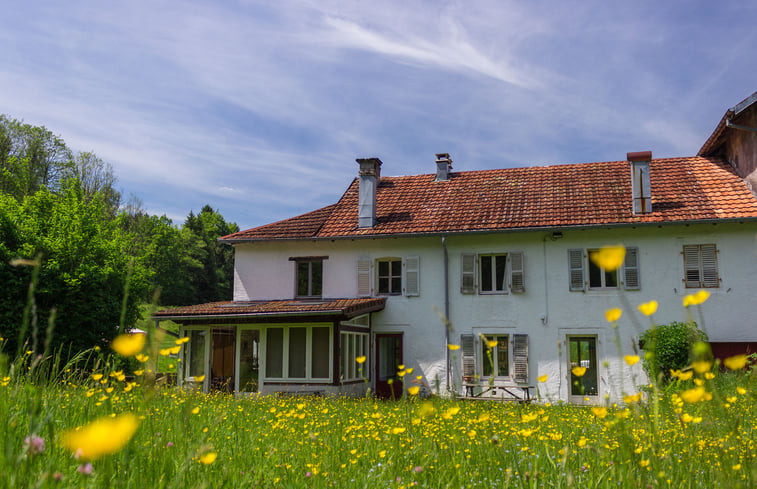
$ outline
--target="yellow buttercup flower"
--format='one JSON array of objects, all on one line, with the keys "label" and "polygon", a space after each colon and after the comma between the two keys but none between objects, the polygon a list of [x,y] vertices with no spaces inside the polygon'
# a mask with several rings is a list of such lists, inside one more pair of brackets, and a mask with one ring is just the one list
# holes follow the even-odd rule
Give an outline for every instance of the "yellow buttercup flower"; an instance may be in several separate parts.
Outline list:
[{"label": "yellow buttercup flower", "polygon": [[691,305],[699,305],[705,302],[711,295],[707,290],[701,290],[693,294],[686,295],[683,299],[683,306],[688,307]]},{"label": "yellow buttercup flower", "polygon": [[103,376],[104,375],[100,373],[96,373],[91,375],[91,378],[96,381],[100,380]]},{"label": "yellow buttercup flower", "polygon": [[130,412],[113,418],[109,417],[101,418],[85,426],[62,433],[61,444],[80,458],[88,460],[94,460],[106,455],[112,454],[118,451],[130,441],[139,426],[140,420]]},{"label": "yellow buttercup flower", "polygon": [[366,360],[366,356],[359,356],[355,358],[355,361],[359,364],[363,364]]},{"label": "yellow buttercup flower", "polygon": [[616,321],[620,318],[622,314],[622,310],[618,308],[613,308],[605,311],[605,316],[607,321],[612,323]]},{"label": "yellow buttercup flower", "polygon": [[203,382],[205,378],[205,375],[201,375],[199,376],[195,376],[194,379],[195,382]]},{"label": "yellow buttercup flower", "polygon": [[626,363],[630,366],[632,366],[639,362],[640,358],[639,356],[635,355],[627,355],[623,357],[625,362]]},{"label": "yellow buttercup flower", "polygon": [[608,410],[604,407],[592,407],[591,410],[594,415],[601,419],[607,416]]},{"label": "yellow buttercup flower", "polygon": [[643,303],[638,306],[638,310],[644,315],[649,316],[653,314],[657,311],[658,307],[658,302],[655,300],[648,301],[650,302]]},{"label": "yellow buttercup flower", "polygon": [[747,355],[743,354],[727,357],[723,362],[725,366],[731,370],[739,370],[745,367],[748,359]]},{"label": "yellow buttercup flower", "polygon": [[712,363],[708,361],[696,361],[692,363],[692,367],[696,373],[701,374],[707,372],[711,369],[712,365]]},{"label": "yellow buttercup flower", "polygon": [[406,428],[402,427],[395,427],[390,431],[395,435],[404,433],[406,430]]},{"label": "yellow buttercup flower", "polygon": [[189,337],[183,337],[176,340],[175,339],[175,344],[177,345],[181,345],[188,342],[189,341]]},{"label": "yellow buttercup flower", "polygon": [[498,345],[498,341],[496,340],[487,340],[486,343],[487,347],[491,349]]},{"label": "yellow buttercup flower", "polygon": [[420,387],[418,386],[413,386],[408,388],[408,393],[411,395],[416,395],[419,393]]},{"label": "yellow buttercup flower", "polygon": [[217,453],[215,452],[208,452],[199,457],[198,462],[202,464],[207,465],[212,464],[217,458]]},{"label": "yellow buttercup flower", "polygon": [[448,349],[451,351],[455,351],[459,349],[460,347],[460,345],[452,344],[448,344]]},{"label": "yellow buttercup flower", "polygon": [[695,387],[695,388],[684,391],[680,393],[680,397],[685,401],[689,403],[695,403],[701,401],[705,396],[705,389],[702,387]]},{"label": "yellow buttercup flower", "polygon": [[144,334],[121,334],[114,339],[111,343],[111,348],[118,353],[124,356],[132,356],[142,351],[145,345],[146,339]]},{"label": "yellow buttercup flower", "polygon": [[149,356],[147,355],[141,354],[137,354],[135,357],[138,361],[142,363],[146,363],[149,359]]},{"label": "yellow buttercup flower", "polygon": [[693,375],[693,370],[688,370],[683,372],[677,371],[673,372],[672,370],[671,373],[673,377],[677,377],[679,380],[684,381],[689,380]]},{"label": "yellow buttercup flower", "polygon": [[577,377],[581,377],[585,374],[587,369],[586,367],[576,366],[571,369],[572,374]]},{"label": "yellow buttercup flower", "polygon": [[542,383],[547,381],[549,375],[545,374],[544,375],[537,377],[538,382]]},{"label": "yellow buttercup flower", "polygon": [[623,399],[626,404],[631,404],[640,401],[642,397],[642,393],[636,393],[638,394],[628,395],[624,396]]},{"label": "yellow buttercup flower", "polygon": [[624,245],[615,245],[613,246],[605,246],[598,250],[591,253],[590,256],[591,261],[606,271],[613,271],[618,269],[623,264],[626,252]]}]

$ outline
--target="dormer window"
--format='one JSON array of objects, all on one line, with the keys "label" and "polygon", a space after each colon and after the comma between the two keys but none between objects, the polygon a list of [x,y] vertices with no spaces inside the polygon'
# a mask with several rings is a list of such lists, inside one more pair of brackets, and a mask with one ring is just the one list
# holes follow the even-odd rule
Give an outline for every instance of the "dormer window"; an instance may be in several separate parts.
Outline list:
[{"label": "dormer window", "polygon": [[321,298],[323,286],[323,261],[325,257],[305,257],[301,258],[291,258],[296,264],[295,271],[296,275],[295,279],[296,289],[295,297],[300,299],[315,298]]}]

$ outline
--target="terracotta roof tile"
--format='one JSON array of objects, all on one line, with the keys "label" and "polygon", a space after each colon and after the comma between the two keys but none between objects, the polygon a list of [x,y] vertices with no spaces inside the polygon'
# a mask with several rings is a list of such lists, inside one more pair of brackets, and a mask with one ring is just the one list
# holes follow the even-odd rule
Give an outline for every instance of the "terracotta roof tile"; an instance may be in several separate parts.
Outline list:
[{"label": "terracotta roof tile", "polygon": [[393,177],[382,177],[377,192],[377,224],[371,228],[358,229],[358,179],[353,181],[338,203],[294,218],[225,236],[224,240],[231,241],[375,236],[418,233],[446,233],[559,227],[690,221],[720,219],[757,218],[757,201],[732,168],[719,158],[705,157],[653,159],[650,165],[651,190],[653,213],[635,216],[632,212],[630,165],[627,161],[620,161],[459,172],[452,173],[449,181],[436,182],[434,174]]},{"label": "terracotta roof tile", "polygon": [[296,315],[331,314],[349,317],[383,309],[386,298],[329,299],[319,300],[285,300],[263,301],[226,301],[187,306],[157,311],[152,315],[157,318],[169,319],[173,318],[215,316],[232,317],[236,316],[245,317],[253,316]]}]

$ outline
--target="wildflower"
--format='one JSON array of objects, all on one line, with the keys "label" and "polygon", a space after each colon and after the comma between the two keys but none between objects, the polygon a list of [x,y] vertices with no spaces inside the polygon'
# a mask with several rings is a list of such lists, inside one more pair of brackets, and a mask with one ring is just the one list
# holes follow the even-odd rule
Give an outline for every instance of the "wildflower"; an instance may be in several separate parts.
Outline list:
[{"label": "wildflower", "polygon": [[217,457],[217,453],[215,452],[207,452],[199,457],[198,460],[199,463],[206,465],[212,464],[216,459]]},{"label": "wildflower", "polygon": [[420,387],[418,386],[413,386],[408,388],[408,393],[411,395],[416,395],[419,393]]},{"label": "wildflower", "polygon": [[745,388],[738,386],[736,389],[737,393],[741,395],[743,395],[747,392]]},{"label": "wildflower", "polygon": [[79,459],[94,460],[102,456],[117,452],[132,438],[140,423],[137,417],[129,413],[112,418],[100,418],[85,426],[62,433],[62,445],[76,454]]},{"label": "wildflower", "polygon": [[525,423],[533,421],[538,418],[538,414],[536,413],[530,413],[528,414],[524,414],[521,416],[521,420],[524,424]]},{"label": "wildflower", "polygon": [[86,475],[91,475],[92,471],[93,471],[93,467],[91,463],[87,462],[86,464],[82,464],[77,467],[77,471],[81,474]]},{"label": "wildflower", "polygon": [[417,412],[417,415],[421,417],[427,417],[432,415],[435,411],[435,409],[432,403],[428,402],[424,402],[419,408]]},{"label": "wildflower", "polygon": [[732,470],[737,471],[739,471],[741,468],[741,464],[736,464],[732,466]]},{"label": "wildflower", "polygon": [[448,420],[450,419],[460,411],[460,407],[449,407],[442,415],[443,418]]},{"label": "wildflower", "polygon": [[497,346],[498,341],[496,340],[488,340],[487,339],[486,344],[489,349],[496,347],[494,346]]},{"label": "wildflower", "polygon": [[460,345],[452,344],[448,344],[448,349],[451,351],[455,351],[459,349],[460,347]]},{"label": "wildflower", "polygon": [[640,401],[642,397],[642,393],[636,393],[638,394],[628,395],[624,396],[623,399],[626,404],[631,404]]},{"label": "wildflower", "polygon": [[702,374],[710,370],[712,366],[712,363],[708,361],[696,361],[692,363],[692,367],[696,373]]},{"label": "wildflower", "polygon": [[617,245],[613,246],[605,246],[590,254],[590,258],[593,263],[609,272],[616,270],[622,265],[625,257],[626,251],[625,247],[622,245]]},{"label": "wildflower", "polygon": [[654,314],[657,310],[658,306],[658,302],[655,300],[651,300],[650,302],[643,303],[638,306],[638,310],[643,314],[647,316]]},{"label": "wildflower", "polygon": [[200,410],[200,408],[198,407],[196,407],[191,410],[192,415],[193,414],[198,414]]},{"label": "wildflower", "polygon": [[689,403],[694,403],[698,402],[704,398],[705,393],[705,389],[702,387],[695,387],[695,388],[684,391],[680,393],[680,397],[684,400]]},{"label": "wildflower", "polygon": [[604,407],[592,407],[591,410],[594,415],[601,419],[607,416],[607,409]]},{"label": "wildflower", "polygon": [[679,371],[671,371],[671,375],[678,378],[679,380],[684,381],[691,379],[693,375],[693,371],[692,370],[688,370],[683,372]]},{"label": "wildflower", "polygon": [[714,378],[715,376],[715,374],[711,372],[705,372],[704,377],[706,378],[704,379],[710,380]]},{"label": "wildflower", "polygon": [[402,365],[398,365],[397,369],[401,371],[405,369],[405,365],[403,363]]},{"label": "wildflower", "polygon": [[423,472],[423,467],[419,466],[414,467],[414,473],[419,473]]},{"label": "wildflower", "polygon": [[144,354],[138,354],[134,357],[141,363],[145,363],[149,360],[149,356]]},{"label": "wildflower", "polygon": [[630,366],[632,366],[636,364],[640,359],[640,357],[636,355],[627,355],[623,357],[625,362],[626,363]]},{"label": "wildflower", "polygon": [[639,461],[639,466],[643,468],[647,467],[650,465],[650,461],[648,459],[644,459]]},{"label": "wildflower", "polygon": [[693,419],[693,417],[687,413],[685,413],[681,416],[681,420],[685,423],[688,423],[692,421]]},{"label": "wildflower", "polygon": [[195,382],[203,382],[205,377],[205,375],[201,375],[199,376],[195,376],[194,378]]},{"label": "wildflower", "polygon": [[100,380],[103,376],[104,375],[100,373],[96,373],[91,375],[91,378],[96,381]]},{"label": "wildflower", "polygon": [[46,447],[44,439],[36,435],[29,435],[24,440],[24,451],[31,455],[35,455],[44,452]]},{"label": "wildflower", "polygon": [[545,374],[544,375],[537,377],[538,382],[542,383],[547,381],[549,375]]},{"label": "wildflower", "polygon": [[144,334],[121,334],[114,339],[111,343],[111,348],[118,353],[127,357],[132,356],[142,351],[144,347],[146,338]]},{"label": "wildflower", "polygon": [[745,367],[748,359],[747,355],[743,354],[734,356],[724,359],[724,364],[728,369],[733,370],[739,370]]},{"label": "wildflower", "polygon": [[166,447],[169,448],[170,448],[174,446],[173,442],[169,441],[168,443],[167,441]]},{"label": "wildflower", "polygon": [[181,345],[188,342],[189,341],[189,337],[183,337],[176,340],[175,339],[175,344],[177,345]]},{"label": "wildflower", "polygon": [[366,360],[366,356],[359,356],[355,358],[355,361],[359,364],[363,364]]},{"label": "wildflower", "polygon": [[581,377],[586,373],[587,367],[576,366],[571,369],[572,374],[577,377]]},{"label": "wildflower", "polygon": [[134,373],[135,376],[142,376],[144,372],[144,370],[135,370]]},{"label": "wildflower", "polygon": [[393,429],[392,427],[391,433],[395,435],[404,433],[406,430],[406,428],[402,427],[394,427]]},{"label": "wildflower", "polygon": [[708,291],[704,290],[700,290],[696,293],[687,295],[683,298],[683,306],[688,307],[691,305],[699,305],[705,302],[711,295]]},{"label": "wildflower", "polygon": [[605,311],[605,316],[607,321],[612,323],[616,321],[620,318],[622,314],[622,310],[618,308],[613,308]]}]

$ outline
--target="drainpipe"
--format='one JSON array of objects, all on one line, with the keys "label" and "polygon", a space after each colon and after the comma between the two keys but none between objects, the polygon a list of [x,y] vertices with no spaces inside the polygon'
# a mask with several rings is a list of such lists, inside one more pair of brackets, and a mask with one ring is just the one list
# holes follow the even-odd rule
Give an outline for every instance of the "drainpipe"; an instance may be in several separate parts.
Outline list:
[{"label": "drainpipe", "polygon": [[548,291],[549,285],[548,278],[547,263],[546,242],[549,235],[545,235],[543,239],[543,258],[544,280],[544,295],[545,307],[544,314],[540,318],[543,325],[547,325],[549,320],[548,316],[549,308],[549,302]]},{"label": "drainpipe", "polygon": [[441,241],[443,252],[443,262],[444,284],[444,296],[445,332],[445,344],[446,378],[446,388],[449,393],[451,391],[450,382],[450,354],[448,346],[449,344],[450,326],[450,322],[449,318],[450,314],[449,289],[448,266],[448,252],[446,242],[446,236],[442,234]]}]

